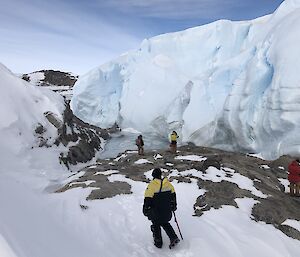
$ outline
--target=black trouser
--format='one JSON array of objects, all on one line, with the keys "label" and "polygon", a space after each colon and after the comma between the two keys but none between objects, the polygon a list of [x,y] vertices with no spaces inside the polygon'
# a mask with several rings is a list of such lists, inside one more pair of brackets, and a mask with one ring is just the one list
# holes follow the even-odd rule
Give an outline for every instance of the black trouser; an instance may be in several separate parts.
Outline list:
[{"label": "black trouser", "polygon": [[157,244],[162,244],[161,227],[163,228],[170,239],[170,241],[172,241],[177,238],[178,238],[174,230],[168,221],[167,223],[161,224],[153,223],[151,226],[151,230],[153,233],[154,242]]}]

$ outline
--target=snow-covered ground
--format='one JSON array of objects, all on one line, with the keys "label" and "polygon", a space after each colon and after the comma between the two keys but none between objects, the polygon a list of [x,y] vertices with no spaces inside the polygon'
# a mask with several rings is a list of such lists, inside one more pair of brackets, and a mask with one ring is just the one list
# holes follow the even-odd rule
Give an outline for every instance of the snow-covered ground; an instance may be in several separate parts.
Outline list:
[{"label": "snow-covered ground", "polygon": [[[84,176],[83,172],[66,179],[67,173],[60,169],[55,179],[47,176],[54,171],[49,167],[45,167],[45,174],[41,174],[36,171],[18,172],[12,171],[0,174],[0,251],[1,257],[51,257],[55,256],[60,257],[129,256],[159,256],[172,257],[200,256],[263,257],[269,256],[284,257],[289,256],[294,257],[298,256],[300,242],[288,237],[271,225],[254,221],[251,216],[251,210],[256,201],[251,198],[234,199],[239,207],[225,206],[219,209],[207,211],[200,217],[193,216],[194,212],[193,206],[198,196],[204,194],[204,190],[198,188],[197,182],[194,178],[191,183],[178,183],[174,179],[173,184],[177,193],[178,203],[177,217],[184,239],[174,250],[168,250],[168,238],[163,234],[165,245],[162,249],[157,249],[153,244],[150,229],[150,223],[142,213],[143,195],[148,183],[134,181],[122,175],[116,170],[108,170],[100,174],[108,176],[109,181],[125,181],[131,185],[132,195],[118,195],[112,198],[100,200],[87,201],[86,198],[94,187],[83,188],[79,187],[68,190],[63,193],[52,193],[56,184],[70,182],[76,177]],[[266,197],[256,189],[253,185],[240,176],[233,176],[231,180],[241,188],[245,188],[259,197]],[[196,176],[202,176],[213,183],[217,183],[224,179],[229,179],[222,175],[223,171],[210,168],[206,174],[192,174]],[[284,223],[299,230],[299,222],[294,220],[288,220]],[[196,158],[186,155],[185,161],[192,160]],[[174,170],[170,175],[174,177],[178,173]],[[171,222],[177,233],[176,225],[173,220]],[[234,175],[236,171],[225,168]],[[146,175],[150,177],[151,169]],[[43,152],[40,156],[49,155]]]},{"label": "snow-covered ground", "polygon": [[143,41],[139,50],[126,53],[119,58],[95,69],[80,78],[73,89],[74,95],[71,104],[74,113],[83,120],[101,127],[111,127],[116,121],[121,128],[130,127],[143,132],[148,131],[157,133],[167,139],[169,132],[175,129],[179,132],[181,141],[191,141],[199,145],[208,145],[233,150],[242,150],[246,152],[261,153],[266,158],[274,159],[283,154],[290,154],[300,153],[300,143],[298,135],[300,124],[299,86],[300,82],[298,74],[299,67],[300,21],[300,0],[285,0],[273,14],[250,21],[232,22],[224,19],[204,26],[192,28],[184,31],[157,36]]}]

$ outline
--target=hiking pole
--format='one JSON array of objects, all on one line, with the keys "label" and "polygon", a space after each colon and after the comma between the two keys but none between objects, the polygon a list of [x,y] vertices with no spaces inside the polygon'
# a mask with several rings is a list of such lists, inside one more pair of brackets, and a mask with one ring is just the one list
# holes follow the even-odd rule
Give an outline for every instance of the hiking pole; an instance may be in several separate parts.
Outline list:
[{"label": "hiking pole", "polygon": [[183,239],[183,237],[181,231],[179,227],[179,225],[177,221],[176,214],[175,216],[175,211],[173,211],[174,216],[175,220],[175,222],[177,225],[178,230],[180,234],[182,241]]}]

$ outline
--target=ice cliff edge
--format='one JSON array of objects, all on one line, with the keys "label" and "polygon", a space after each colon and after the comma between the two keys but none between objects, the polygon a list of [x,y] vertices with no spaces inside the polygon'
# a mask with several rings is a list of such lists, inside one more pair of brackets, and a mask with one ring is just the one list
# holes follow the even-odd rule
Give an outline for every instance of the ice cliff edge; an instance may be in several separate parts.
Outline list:
[{"label": "ice cliff edge", "polygon": [[213,146],[225,149],[261,153],[267,158],[275,158],[280,155],[300,153],[300,79],[298,74],[300,54],[299,50],[300,38],[300,0],[290,0],[284,2],[273,14],[250,21],[235,22],[224,20],[179,32],[161,35],[143,41],[139,50],[126,53],[117,59],[101,66],[81,77],[74,87],[74,95],[71,102],[72,109],[79,118],[89,123],[102,127],[109,127],[117,122],[121,128],[132,127],[141,131],[154,131],[166,136],[170,130],[176,129],[181,133],[182,141],[191,141],[199,145]]}]

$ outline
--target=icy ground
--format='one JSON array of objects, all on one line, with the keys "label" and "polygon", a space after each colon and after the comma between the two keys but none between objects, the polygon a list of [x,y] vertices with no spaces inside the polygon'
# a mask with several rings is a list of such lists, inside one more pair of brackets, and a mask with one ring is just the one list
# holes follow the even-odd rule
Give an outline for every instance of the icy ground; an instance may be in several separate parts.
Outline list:
[{"label": "icy ground", "polygon": [[[135,141],[137,137],[140,133],[138,131],[134,132],[133,130],[125,130],[111,135],[111,139],[106,143],[104,147],[104,151],[99,154],[98,156],[103,159],[116,157],[120,153],[124,152],[127,150],[137,150],[137,146],[135,145]],[[146,147],[151,150],[158,149],[167,149],[169,146],[169,141],[162,137],[154,133],[143,133],[143,139]]]}]

